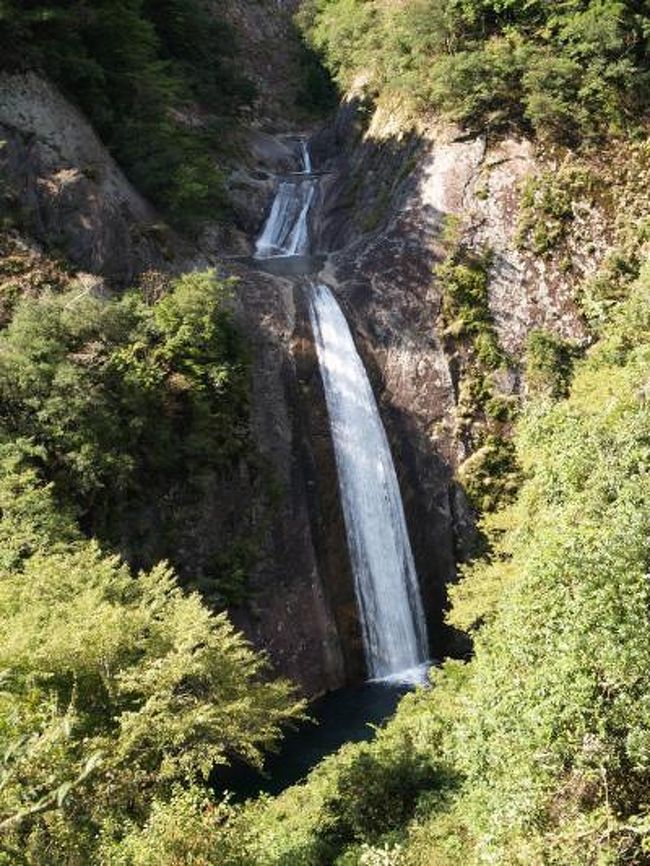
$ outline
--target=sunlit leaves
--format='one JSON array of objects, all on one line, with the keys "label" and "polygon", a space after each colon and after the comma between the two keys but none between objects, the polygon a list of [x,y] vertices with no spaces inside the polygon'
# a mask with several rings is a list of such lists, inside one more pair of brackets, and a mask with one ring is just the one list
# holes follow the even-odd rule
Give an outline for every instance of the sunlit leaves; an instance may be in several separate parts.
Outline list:
[{"label": "sunlit leaves", "polygon": [[472,127],[517,125],[531,127],[541,136],[575,141],[581,136],[633,126],[647,107],[648,61],[644,16],[635,12],[631,5],[611,0],[555,4],[514,0],[413,0],[395,5],[375,0],[312,0],[300,21],[309,36],[345,86],[361,77],[369,95],[395,90],[423,112],[438,112]]},{"label": "sunlit leaves", "polygon": [[[69,863],[70,852],[79,845],[91,853],[97,833],[105,824],[145,820],[154,797],[165,799],[174,782],[190,783],[207,777],[213,767],[236,756],[259,763],[261,749],[276,740],[284,723],[299,716],[301,707],[287,682],[266,680],[266,664],[222,615],[214,616],[197,597],[181,592],[170,569],[163,564],[135,578],[118,557],[106,557],[94,542],[82,541],[71,528],[65,537],[55,540],[64,519],[57,517],[47,489],[15,457],[5,460],[0,477],[0,491],[21,489],[18,510],[28,515],[32,506],[39,520],[32,527],[35,536],[45,514],[51,514],[42,536],[44,542],[0,574],[0,670],[5,672],[0,686],[2,773],[0,788],[0,827],[5,823],[11,846],[31,849],[29,863]],[[11,501],[0,520],[0,539],[5,542],[13,528]],[[51,833],[54,848],[41,851],[37,840]],[[53,548],[47,543],[48,533],[55,538]]]}]

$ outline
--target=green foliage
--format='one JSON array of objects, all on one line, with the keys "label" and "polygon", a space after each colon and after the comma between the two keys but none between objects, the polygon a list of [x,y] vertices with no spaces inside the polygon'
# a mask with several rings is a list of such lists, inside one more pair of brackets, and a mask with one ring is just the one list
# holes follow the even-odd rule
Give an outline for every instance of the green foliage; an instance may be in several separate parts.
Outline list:
[{"label": "green foliage", "polygon": [[555,399],[567,397],[573,364],[577,350],[575,346],[568,342],[547,331],[537,329],[530,332],[527,340],[525,362],[525,373],[527,390],[531,394],[539,395],[545,394]]},{"label": "green foliage", "polygon": [[[134,862],[173,862],[172,827],[192,809],[198,814],[197,794],[177,788],[207,778],[213,766],[237,755],[258,764],[262,749],[278,738],[282,724],[301,712],[287,683],[262,679],[267,667],[223,616],[210,613],[197,596],[181,593],[169,568],[163,564],[134,578],[119,558],[103,555],[95,542],[82,540],[73,524],[53,501],[51,488],[44,486],[13,444],[2,448],[0,475],[0,542],[4,553],[0,578],[0,636],[2,782],[0,800],[3,862],[37,864],[100,863],[97,845],[121,848],[124,835],[137,848],[142,826],[146,844],[153,837],[169,859]],[[216,837],[228,807],[213,806]],[[201,840],[187,840],[188,849]]]},{"label": "green foliage", "polygon": [[517,491],[521,478],[517,464],[514,444],[508,439],[492,434],[486,436],[482,444],[461,466],[458,473],[459,480],[477,512],[484,513],[493,511],[499,506],[511,501]]},{"label": "green foliage", "polygon": [[244,850],[253,830],[242,818],[241,812],[224,800],[216,802],[205,789],[198,787],[186,789],[177,787],[168,801],[154,800],[148,821],[142,829],[134,827],[122,839],[116,840],[105,836],[101,848],[100,861],[103,866],[179,866],[184,863],[198,866],[254,866]]},{"label": "green foliage", "polygon": [[580,287],[578,298],[584,314],[592,329],[599,331],[609,320],[611,312],[629,295],[630,288],[638,278],[644,262],[647,258],[650,245],[650,221],[647,217],[624,227],[617,245],[607,253],[597,273]]},{"label": "green foliage", "polygon": [[304,784],[289,789],[274,800],[262,800],[247,807],[250,823],[255,829],[248,849],[254,866],[327,866],[331,864],[384,863],[381,859],[370,859],[373,851],[394,850],[404,825],[421,809],[434,802],[441,803],[455,788],[458,779],[442,755],[457,705],[464,676],[464,666],[452,663],[445,672],[433,672],[434,681],[449,685],[435,713],[424,690],[405,696],[391,724],[380,729],[372,743],[347,744],[339,752],[323,761],[310,775]]},{"label": "green foliage", "polygon": [[194,97],[206,105],[216,107],[220,114],[232,113],[243,103],[251,103],[255,97],[255,89],[252,83],[240,74],[237,65],[237,38],[233,28],[223,19],[218,17],[203,4],[186,0],[144,0],[142,5],[143,15],[152,22],[161,46],[161,53],[171,64],[180,80],[186,81]]},{"label": "green foliage", "polygon": [[457,339],[469,339],[474,343],[479,361],[487,368],[497,368],[503,360],[494,331],[488,296],[488,276],[491,258],[489,253],[479,257],[459,248],[436,268],[436,277],[440,285],[442,293],[441,320],[445,334]]},{"label": "green foliage", "polygon": [[332,70],[334,78],[345,84],[351,83],[350,75],[354,72],[353,58],[367,60],[369,56],[369,47],[368,42],[373,32],[373,25],[377,19],[377,14],[374,4],[361,2],[357,0],[339,0],[333,7],[316,0],[307,1],[300,9],[297,19],[315,50],[325,57],[327,66]]},{"label": "green foliage", "polygon": [[586,169],[568,164],[555,171],[546,171],[528,179],[523,189],[517,231],[517,243],[520,248],[527,249],[540,256],[550,255],[564,242],[575,215],[576,201],[593,201],[598,187],[597,180]]},{"label": "green foliage", "polygon": [[252,100],[251,86],[236,73],[233,33],[197,0],[153,2],[146,0],[100,0],[91,4],[76,0],[52,3],[41,0],[5,0],[0,8],[0,52],[2,68],[42,70],[79,104],[137,185],[160,206],[170,219],[185,228],[224,212],[225,198],[222,177],[209,139],[175,119],[175,114],[194,98],[222,116],[233,115],[242,103]]},{"label": "green foliage", "polygon": [[304,5],[299,18],[300,25],[344,88],[362,75],[368,91],[375,95],[396,91],[423,111],[434,109],[471,126],[525,124],[543,136],[570,140],[612,129],[620,130],[634,125],[647,107],[648,60],[646,14],[644,3],[624,3],[619,0],[576,0],[560,4],[494,0],[413,0],[395,5],[375,0],[312,0]]},{"label": "green foliage", "polygon": [[[249,372],[245,348],[229,312],[230,285],[209,272],[185,275],[176,282],[171,291],[150,306],[137,291],[110,302],[75,289],[65,294],[22,299],[16,306],[13,319],[0,337],[0,430],[6,439],[28,439],[39,450],[33,460],[56,485],[58,498],[75,506],[81,522],[112,543],[123,543],[123,518],[156,495],[164,502],[179,484],[197,492],[206,474],[222,472],[250,453],[248,418]],[[242,573],[233,585],[233,573],[223,573],[225,593],[241,596],[245,580]],[[179,515],[170,515],[178,530]],[[173,556],[175,550],[162,548],[165,554]]]},{"label": "green foliage", "polygon": [[516,507],[499,521],[511,527],[497,549],[506,564],[475,565],[466,579],[466,592],[478,599],[500,570],[502,579],[487,625],[478,633],[467,715],[458,730],[463,742],[458,761],[468,780],[456,813],[472,837],[463,862],[538,862],[574,864],[641,862],[647,766],[645,747],[649,722],[646,694],[648,626],[647,547],[649,423],[647,402],[640,390],[648,375],[647,323],[649,307],[647,276],[601,343],[578,368],[570,399],[556,404],[542,403],[530,408],[517,438],[519,457],[528,476]]},{"label": "green foliage", "polygon": [[327,70],[323,65],[318,54],[310,47],[301,42],[299,60],[301,83],[297,97],[297,105],[314,115],[322,115],[334,110],[338,103],[338,95],[337,90]]},{"label": "green foliage", "polygon": [[456,417],[456,433],[474,452],[460,467],[458,477],[474,509],[480,513],[491,511],[512,498],[518,486],[519,475],[514,448],[509,439],[510,425],[517,412],[516,401],[496,393],[492,373],[506,364],[506,357],[499,345],[489,305],[488,283],[491,258],[489,252],[479,256],[458,246],[454,238],[458,227],[447,225],[448,239],[456,248],[436,270],[442,296],[440,319],[445,337],[456,350],[459,381]]},{"label": "green foliage", "polygon": [[357,747],[347,763],[342,752],[337,763],[337,777],[335,791],[325,805],[326,811],[338,817],[334,832],[342,838],[357,841],[374,841],[403,825],[413,814],[419,797],[423,791],[436,787],[437,781],[428,764],[418,755],[410,751],[411,741],[405,738],[402,743],[393,742],[387,744],[381,736],[377,741]]}]

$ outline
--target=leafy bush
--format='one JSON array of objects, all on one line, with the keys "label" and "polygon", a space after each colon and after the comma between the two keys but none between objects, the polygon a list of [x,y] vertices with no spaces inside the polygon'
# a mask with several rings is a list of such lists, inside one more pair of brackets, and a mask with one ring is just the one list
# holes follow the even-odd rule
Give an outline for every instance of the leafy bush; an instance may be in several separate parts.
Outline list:
[{"label": "leafy bush", "polygon": [[[118,557],[103,555],[95,542],[83,540],[71,519],[56,506],[50,487],[44,486],[13,443],[0,450],[0,539],[3,551],[0,586],[0,667],[3,671],[0,736],[3,781],[0,797],[1,862],[39,864],[99,863],[98,847],[138,833],[144,826],[145,842],[154,837],[147,862],[162,848],[172,864],[170,828],[191,806],[193,818],[202,814],[194,793],[181,794],[178,786],[204,781],[214,765],[236,756],[259,763],[261,750],[278,738],[282,725],[302,710],[287,682],[264,680],[266,665],[222,615],[214,616],[195,595],[183,594],[164,563],[134,578]],[[215,826],[219,826],[219,807],[212,807]],[[190,839],[183,843],[188,850],[199,843]]]},{"label": "leafy bush", "polygon": [[494,435],[488,435],[483,443],[459,468],[458,477],[470,501],[478,513],[490,512],[512,500],[518,489],[521,479],[514,446],[510,440]]},{"label": "leafy bush", "polygon": [[242,816],[242,811],[233,806],[226,800],[216,802],[209,792],[195,785],[189,788],[176,787],[168,801],[154,800],[150,815],[144,827],[132,827],[123,838],[113,839],[107,831],[102,838],[100,861],[103,866],[180,866],[185,863],[195,866],[230,866],[255,866],[246,853],[246,846],[252,831]]},{"label": "leafy bush", "polygon": [[297,100],[298,106],[313,114],[322,114],[334,110],[338,102],[338,94],[335,86],[328,72],[322,63],[318,54],[311,48],[302,42],[299,56],[301,79]]},{"label": "leafy bush", "polygon": [[545,394],[555,399],[567,396],[573,364],[577,350],[575,346],[549,332],[541,330],[532,330],[529,335],[527,341],[525,370],[526,384],[528,392],[536,395]]},{"label": "leafy bush", "polygon": [[647,258],[650,247],[650,219],[635,220],[622,231],[618,243],[605,257],[597,273],[583,283],[579,291],[579,300],[583,311],[592,329],[599,330],[609,321],[612,310],[616,310],[622,301],[628,297],[631,287],[637,280]]},{"label": "leafy bush", "polygon": [[[136,290],[109,302],[73,288],[66,294],[21,299],[15,307],[13,320],[0,336],[0,430],[5,438],[28,439],[40,449],[34,462],[56,486],[58,497],[73,504],[84,526],[114,544],[124,544],[125,518],[151,499],[170,500],[172,528],[180,529],[170,492],[183,486],[195,495],[206,473],[225,472],[251,453],[249,434],[249,374],[246,349],[228,311],[231,285],[208,273],[187,275],[178,280],[170,291],[150,306]],[[233,574],[221,571],[224,592],[241,597],[243,577],[232,586]],[[158,550],[174,558],[174,545],[159,537]]]},{"label": "leafy bush", "polygon": [[467,338],[474,343],[480,360],[489,368],[497,368],[503,359],[495,336],[491,312],[489,307],[488,284],[488,276],[490,264],[490,255],[477,256],[461,248],[456,250],[440,265],[436,268],[436,278],[440,285],[442,295],[441,320],[446,334],[455,338]]},{"label": "leafy bush", "polygon": [[523,189],[517,231],[517,242],[519,247],[529,249],[537,255],[545,256],[555,251],[565,241],[568,231],[575,216],[575,201],[593,201],[597,190],[597,180],[586,169],[570,165],[561,166],[557,171],[546,171],[528,179]]},{"label": "leafy bush", "polygon": [[340,753],[335,790],[332,797],[325,803],[325,809],[337,817],[335,833],[345,840],[364,841],[375,841],[405,824],[413,814],[418,800],[423,791],[436,787],[436,778],[427,762],[410,751],[410,739],[404,738],[401,743],[391,742],[386,745],[381,737],[376,742],[357,746],[347,761],[345,753]]}]

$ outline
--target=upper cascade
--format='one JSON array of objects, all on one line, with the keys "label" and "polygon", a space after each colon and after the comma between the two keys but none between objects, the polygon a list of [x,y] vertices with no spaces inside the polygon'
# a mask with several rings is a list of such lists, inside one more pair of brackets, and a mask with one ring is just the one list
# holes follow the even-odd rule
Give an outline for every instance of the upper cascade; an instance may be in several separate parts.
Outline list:
[{"label": "upper cascade", "polygon": [[301,152],[303,163],[303,170],[305,174],[312,174],[312,165],[310,152],[308,143],[306,139],[300,139]]},{"label": "upper cascade", "polygon": [[255,258],[261,260],[273,258],[303,256],[308,254],[310,246],[309,231],[309,215],[315,200],[319,180],[312,177],[312,166],[308,143],[304,138],[299,140],[302,165],[302,172],[281,181],[269,215],[262,231],[256,243]]}]

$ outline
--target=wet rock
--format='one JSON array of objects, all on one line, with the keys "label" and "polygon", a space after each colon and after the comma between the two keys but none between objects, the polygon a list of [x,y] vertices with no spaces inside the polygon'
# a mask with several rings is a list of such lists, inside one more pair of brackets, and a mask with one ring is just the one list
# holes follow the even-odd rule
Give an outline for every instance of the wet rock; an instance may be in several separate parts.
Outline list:
[{"label": "wet rock", "polygon": [[[325,188],[322,240],[333,251],[322,276],[336,291],[356,332],[358,346],[372,375],[397,467],[415,557],[429,616],[433,652],[444,653],[458,647],[457,636],[445,630],[442,618],[448,583],[456,578],[456,561],[470,554],[476,542],[474,517],[461,488],[454,479],[456,468],[467,456],[464,444],[456,439],[457,377],[456,360],[439,330],[438,319],[443,291],[434,269],[457,243],[480,252],[493,250],[493,262],[489,275],[489,301],[500,343],[512,359],[512,366],[495,376],[495,392],[513,397],[521,390],[519,363],[531,327],[546,327],[564,337],[582,338],[582,325],[566,276],[556,263],[546,263],[520,249],[517,242],[519,203],[525,179],[539,168],[531,142],[510,138],[492,145],[483,137],[465,136],[455,129],[441,126],[395,136],[389,116],[382,129],[374,119],[369,133],[360,137],[349,103],[333,128],[319,137],[315,149],[322,163],[339,174]],[[368,216],[378,201],[382,208],[371,221]],[[595,267],[593,259],[584,268]]]},{"label": "wet rock", "polygon": [[335,468],[314,350],[308,330],[301,289],[293,281],[247,270],[238,289],[239,315],[251,342],[253,362],[253,431],[259,453],[267,460],[281,492],[264,540],[262,554],[251,578],[251,601],[246,607],[232,612],[235,620],[258,646],[266,648],[276,669],[295,680],[307,694],[315,695],[360,677],[360,643],[351,577],[346,552]]}]

